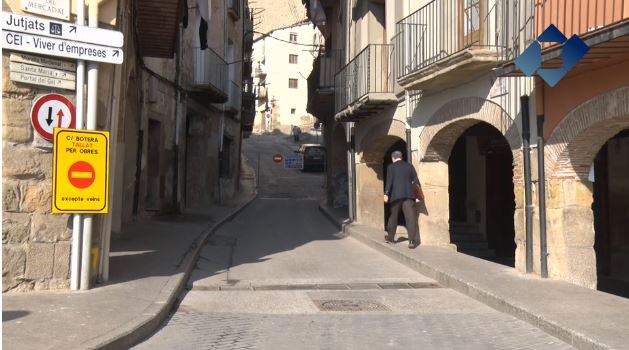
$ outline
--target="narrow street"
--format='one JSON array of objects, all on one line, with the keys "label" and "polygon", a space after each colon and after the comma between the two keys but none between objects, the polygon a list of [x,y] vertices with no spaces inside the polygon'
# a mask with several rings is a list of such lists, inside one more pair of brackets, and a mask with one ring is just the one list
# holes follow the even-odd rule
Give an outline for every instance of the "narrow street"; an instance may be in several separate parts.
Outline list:
[{"label": "narrow street", "polygon": [[177,308],[159,331],[135,348],[140,349],[473,349],[572,349],[569,345],[520,320],[497,311],[457,292],[439,285],[434,281],[341,234],[317,208],[323,194],[323,173],[305,173],[285,169],[271,160],[274,153],[290,154],[297,147],[283,136],[254,135],[243,143],[244,154],[254,169],[258,168],[257,160],[259,155],[259,197],[247,208],[218,231],[204,248],[188,283],[188,291],[183,295]]}]

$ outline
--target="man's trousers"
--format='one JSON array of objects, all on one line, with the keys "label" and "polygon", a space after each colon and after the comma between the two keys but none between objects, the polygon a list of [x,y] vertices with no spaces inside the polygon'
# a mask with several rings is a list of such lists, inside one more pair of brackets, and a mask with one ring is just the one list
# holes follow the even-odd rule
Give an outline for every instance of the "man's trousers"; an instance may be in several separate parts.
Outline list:
[{"label": "man's trousers", "polygon": [[407,229],[409,242],[414,242],[419,243],[419,233],[417,227],[417,213],[414,205],[415,201],[411,199],[401,199],[395,201],[390,204],[390,216],[387,225],[387,232],[390,239],[394,238],[397,229],[398,219],[400,209],[403,211]]}]

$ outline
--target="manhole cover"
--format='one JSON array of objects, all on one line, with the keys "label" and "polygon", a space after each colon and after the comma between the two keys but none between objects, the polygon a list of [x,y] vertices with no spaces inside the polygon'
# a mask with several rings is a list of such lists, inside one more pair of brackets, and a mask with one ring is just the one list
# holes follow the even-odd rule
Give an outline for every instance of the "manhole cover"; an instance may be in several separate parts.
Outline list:
[{"label": "manhole cover", "polygon": [[314,301],[318,308],[322,311],[356,312],[359,311],[390,311],[385,305],[375,301],[359,300],[314,300]]}]

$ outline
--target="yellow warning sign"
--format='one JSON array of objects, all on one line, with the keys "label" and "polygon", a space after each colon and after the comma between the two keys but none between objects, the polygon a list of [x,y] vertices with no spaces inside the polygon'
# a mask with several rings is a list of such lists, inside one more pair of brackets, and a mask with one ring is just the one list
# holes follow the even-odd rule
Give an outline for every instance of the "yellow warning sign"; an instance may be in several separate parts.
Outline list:
[{"label": "yellow warning sign", "polygon": [[53,138],[53,184],[52,213],[108,213],[109,139],[109,132],[103,131],[91,131],[55,128]]}]

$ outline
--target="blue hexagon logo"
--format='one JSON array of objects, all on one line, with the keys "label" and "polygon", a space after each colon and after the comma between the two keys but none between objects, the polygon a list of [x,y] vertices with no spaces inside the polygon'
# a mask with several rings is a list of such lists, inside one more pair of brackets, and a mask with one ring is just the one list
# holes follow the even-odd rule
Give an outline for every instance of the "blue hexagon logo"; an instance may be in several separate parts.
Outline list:
[{"label": "blue hexagon logo", "polygon": [[[569,40],[555,25],[551,24],[534,42],[529,45],[515,61],[515,65],[527,76],[531,76],[537,73],[549,86],[554,87],[585,55],[589,51],[589,47],[576,35],[573,35]],[[562,47],[561,55],[563,63],[560,68],[541,68],[541,53],[542,47],[540,43],[544,42],[553,43],[560,43]]]}]

